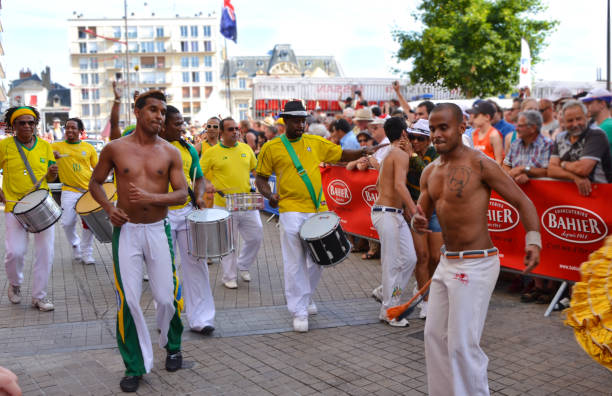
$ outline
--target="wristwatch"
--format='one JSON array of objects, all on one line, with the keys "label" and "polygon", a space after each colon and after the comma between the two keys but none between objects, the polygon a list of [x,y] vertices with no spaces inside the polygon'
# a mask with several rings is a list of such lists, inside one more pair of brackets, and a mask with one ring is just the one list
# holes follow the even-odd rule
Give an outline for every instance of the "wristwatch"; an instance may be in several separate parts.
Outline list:
[{"label": "wristwatch", "polygon": [[531,166],[527,165],[529,166],[527,166],[524,168],[525,174],[528,174],[531,170]]}]

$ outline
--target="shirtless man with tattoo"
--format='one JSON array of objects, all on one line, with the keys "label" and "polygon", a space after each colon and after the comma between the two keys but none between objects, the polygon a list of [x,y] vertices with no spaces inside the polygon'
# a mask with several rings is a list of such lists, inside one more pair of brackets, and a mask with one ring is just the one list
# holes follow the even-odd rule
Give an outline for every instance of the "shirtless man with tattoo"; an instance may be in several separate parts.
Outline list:
[{"label": "shirtless man with tattoo", "polygon": [[462,144],[461,137],[466,127],[461,110],[456,104],[443,103],[436,106],[430,115],[429,122],[433,144],[440,156],[425,169],[421,178],[417,214],[411,219],[411,227],[418,232],[427,232],[428,218],[435,208],[439,218],[444,244],[439,264],[434,274],[430,289],[428,314],[425,326],[425,347],[429,394],[434,396],[441,395],[488,395],[487,365],[488,359],[479,345],[491,295],[497,279],[500,265],[498,253],[489,236],[487,214],[490,196],[492,188],[518,210],[523,225],[527,232],[525,247],[525,273],[529,272],[539,264],[541,244],[538,215],[533,204],[511,178],[494,161],[483,154]]},{"label": "shirtless man with tattoo", "polygon": [[[166,367],[167,371],[175,371],[182,367],[181,338],[183,329],[176,299],[178,287],[172,250],[171,227],[167,217],[168,206],[185,204],[187,197],[187,186],[180,154],[177,148],[158,136],[164,124],[166,113],[166,99],[161,91],[148,91],[137,98],[134,111],[137,121],[135,131],[128,136],[112,141],[103,149],[89,185],[90,191],[109,216],[114,228],[112,244],[116,292],[118,297],[117,334],[118,346],[126,367],[126,376],[119,382],[123,392],[136,392],[142,374],[150,372],[153,364],[153,353],[148,329],[140,304],[143,274],[143,261],[148,271],[153,296],[157,304],[157,325],[160,329],[159,346],[167,349]],[[118,199],[116,208],[107,198],[101,187],[109,172],[114,169],[117,181]],[[169,193],[169,183],[173,189]]]}]

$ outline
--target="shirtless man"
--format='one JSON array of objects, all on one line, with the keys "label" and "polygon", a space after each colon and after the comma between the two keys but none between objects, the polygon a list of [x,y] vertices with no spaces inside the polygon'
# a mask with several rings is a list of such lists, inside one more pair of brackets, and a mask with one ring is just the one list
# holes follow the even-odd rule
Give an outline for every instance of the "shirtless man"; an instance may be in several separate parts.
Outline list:
[{"label": "shirtless man", "polygon": [[497,250],[493,245],[488,232],[487,213],[492,188],[518,210],[524,227],[527,231],[525,247],[525,273],[529,272],[539,263],[541,244],[538,215],[532,202],[503,170],[489,157],[462,144],[461,137],[465,129],[461,109],[454,104],[443,103],[436,106],[430,116],[429,122],[433,144],[440,156],[424,170],[420,183],[421,194],[418,201],[417,214],[412,218],[411,227],[419,232],[427,232],[428,218],[435,208],[439,218],[444,244],[439,264],[434,274],[429,296],[429,306],[425,330],[425,348],[429,395],[488,395],[487,365],[488,359],[479,346],[490,298],[498,276],[500,264]]},{"label": "shirtless man", "polygon": [[[381,246],[382,286],[382,304],[379,316],[380,320],[397,327],[405,327],[410,325],[405,318],[399,321],[395,319],[389,320],[386,313],[387,309],[400,303],[402,292],[406,286],[415,267],[417,259],[411,233],[404,218],[409,218],[415,213],[416,208],[406,184],[406,178],[409,166],[411,152],[406,152],[400,148],[400,137],[407,138],[405,121],[399,117],[390,117],[384,124],[385,133],[391,143],[391,147],[381,165],[377,186],[379,195],[372,209],[371,216],[373,224],[378,232]],[[410,146],[407,151],[412,151]]]},{"label": "shirtless man", "polygon": [[[114,227],[112,247],[116,290],[119,302],[117,321],[117,337],[119,349],[126,366],[126,376],[119,382],[123,392],[136,392],[142,374],[150,372],[153,364],[153,353],[148,329],[140,304],[144,263],[148,271],[153,296],[157,305],[157,325],[160,330],[159,346],[167,349],[166,367],[167,371],[175,371],[182,367],[181,343],[182,325],[176,299],[178,287],[172,250],[171,227],[167,218],[168,206],[184,204],[187,198],[187,184],[179,151],[158,135],[164,124],[166,112],[166,97],[161,91],[148,91],[137,98],[134,111],[137,122],[134,132],[123,138],[111,141],[103,149],[89,185],[93,196],[108,214]],[[118,198],[116,207],[107,199],[102,187],[108,173],[114,168],[117,180]],[[169,182],[173,189],[169,193]]]}]

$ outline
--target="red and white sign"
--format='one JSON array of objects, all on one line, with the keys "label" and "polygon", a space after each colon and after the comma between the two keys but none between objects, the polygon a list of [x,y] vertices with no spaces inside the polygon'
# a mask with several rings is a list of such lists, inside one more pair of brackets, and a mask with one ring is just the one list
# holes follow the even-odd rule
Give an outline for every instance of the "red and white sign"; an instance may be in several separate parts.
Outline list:
[{"label": "red and white sign", "polygon": [[602,218],[594,212],[577,206],[562,205],[551,207],[544,212],[541,219],[543,227],[550,234],[564,241],[575,243],[590,243],[599,241],[603,239],[607,236],[608,230],[606,225]]},{"label": "red and white sign", "polygon": [[328,199],[329,198],[334,202],[339,205],[346,205],[350,203],[352,198],[352,195],[348,185],[343,181],[339,179],[333,179],[328,185],[326,190]]},{"label": "red and white sign", "polygon": [[365,186],[362,190],[362,199],[371,207],[373,206],[378,197],[378,192],[376,187],[377,186],[372,184]]},{"label": "red and white sign", "polygon": [[502,232],[507,231],[515,227],[519,222],[519,215],[518,210],[508,203],[502,200],[494,198],[491,198],[489,202],[488,217],[488,228],[490,232]]}]

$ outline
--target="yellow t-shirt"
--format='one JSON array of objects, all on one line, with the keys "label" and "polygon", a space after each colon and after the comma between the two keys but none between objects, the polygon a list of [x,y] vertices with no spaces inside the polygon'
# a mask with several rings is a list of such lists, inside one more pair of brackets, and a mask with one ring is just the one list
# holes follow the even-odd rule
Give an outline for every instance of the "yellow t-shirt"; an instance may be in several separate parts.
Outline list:
[{"label": "yellow t-shirt", "polygon": [[[33,184],[17,148],[15,138],[6,138],[0,141],[0,167],[3,171],[3,176],[2,189],[7,200],[18,200],[28,193],[33,189]],[[36,180],[43,179],[40,188],[44,189],[48,189],[48,185],[45,176],[49,166],[55,163],[54,157],[51,144],[42,139],[35,137],[35,142],[32,148],[28,149],[26,146],[22,146],[25,155],[33,171]],[[11,212],[16,203],[8,201],[5,206],[5,212]]]},{"label": "yellow t-shirt", "polygon": [[[279,212],[298,212],[311,213],[317,211],[306,186],[297,171],[281,139],[277,137],[264,144],[260,151],[258,158],[257,174],[267,177],[275,173],[277,190],[280,197],[279,206]],[[303,134],[301,138],[291,142],[292,146],[309,177],[317,197],[322,188],[321,176],[319,166],[321,162],[334,163],[340,160],[342,153],[341,147],[319,136],[307,134]],[[325,201],[325,195],[323,192],[322,200],[319,210],[323,211],[328,210]]]},{"label": "yellow t-shirt", "polygon": [[[234,193],[243,193],[250,192],[250,171],[256,168],[257,161],[253,151],[247,144],[238,141],[234,147],[228,147],[220,143],[209,149],[205,152],[202,158],[202,171],[206,174],[212,171],[212,179],[210,179],[215,188],[229,194]],[[220,194],[215,194],[214,204],[218,206],[225,207],[225,198],[221,197]]]},{"label": "yellow t-shirt", "polygon": [[[200,159],[200,166],[202,169],[203,165],[203,157],[205,152],[209,149],[213,147],[213,146],[208,143],[206,140],[202,141]],[[207,172],[209,173],[205,173],[205,176],[208,181],[212,180],[212,171]]]},{"label": "yellow t-shirt", "polygon": [[58,169],[60,179],[63,184],[62,190],[76,192],[84,192],[78,190],[77,187],[83,190],[88,190],[88,185],[92,175],[93,169],[96,165],[98,161],[98,157],[95,148],[90,144],[86,142],[80,141],[76,143],[71,143],[64,141],[52,143],[52,150],[60,153],[60,155],[67,155],[69,156],[57,159]]},{"label": "yellow t-shirt", "polygon": [[[198,159],[197,150],[192,145],[188,144],[189,150],[177,141],[169,142],[178,149],[180,153],[182,161],[184,174],[187,181],[191,181],[193,183],[195,179],[203,177]],[[192,201],[189,195],[186,201],[183,205],[170,206],[169,210],[181,209],[188,205]],[[169,192],[173,191],[171,184],[169,187]]]}]

